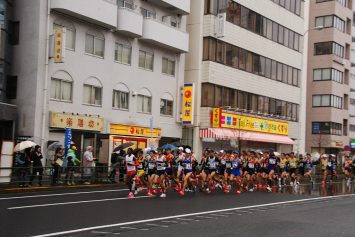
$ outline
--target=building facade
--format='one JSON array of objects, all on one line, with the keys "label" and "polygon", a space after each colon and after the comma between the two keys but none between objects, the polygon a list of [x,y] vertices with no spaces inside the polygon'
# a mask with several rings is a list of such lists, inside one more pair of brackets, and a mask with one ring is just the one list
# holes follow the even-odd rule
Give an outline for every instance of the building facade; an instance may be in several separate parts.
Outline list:
[{"label": "building facade", "polygon": [[5,141],[13,141],[15,134],[15,126],[17,118],[17,112],[16,105],[13,104],[12,101],[16,96],[16,89],[17,77],[13,75],[11,69],[12,50],[12,46],[18,44],[18,22],[14,22],[12,19],[13,9],[13,1],[0,0],[0,25],[1,29],[0,34],[0,150],[1,152],[2,142]]},{"label": "building facade", "polygon": [[330,1],[318,0],[316,1],[310,1],[309,13],[308,64],[307,87],[307,125],[306,148],[308,152],[332,153],[336,154],[342,151],[344,147],[349,145],[349,110],[350,108],[349,101],[351,78],[351,63],[350,58],[351,52],[352,36],[351,36],[353,16],[352,5],[352,0],[340,0]]},{"label": "building facade", "polygon": [[355,5],[353,0],[352,10],[353,9],[352,29],[352,33],[351,54],[351,65],[350,86],[349,110],[349,115],[350,119],[349,126],[349,131],[350,147],[353,152],[355,149],[355,16],[354,18],[355,12]]},{"label": "building facade", "polygon": [[304,124],[299,122],[305,110],[301,88],[306,85],[302,80],[302,60],[304,24],[304,1],[238,0],[219,1],[215,0],[197,0],[191,2],[191,13],[188,17],[188,23],[187,28],[190,35],[190,50],[186,59],[185,82],[195,84],[194,126],[185,126],[183,130],[183,141],[192,144],[196,152],[208,147],[216,149],[236,149],[243,150],[256,149],[267,150],[271,149],[283,152],[297,151],[304,152]]},{"label": "building facade", "polygon": [[35,142],[45,146],[55,141],[64,141],[64,128],[72,128],[73,140],[81,152],[88,144],[95,147],[95,155],[101,163],[109,163],[109,154],[115,146],[129,141],[134,143],[134,148],[143,148],[153,145],[179,140],[182,136],[181,125],[181,90],[184,80],[185,54],[188,50],[189,37],[186,31],[186,16],[190,10],[190,1],[159,0],[149,1],[127,0],[63,0],[27,1],[15,0],[15,19],[20,22],[20,42],[14,49],[14,70],[18,76],[18,86],[16,102],[19,112],[18,135],[32,137]]}]

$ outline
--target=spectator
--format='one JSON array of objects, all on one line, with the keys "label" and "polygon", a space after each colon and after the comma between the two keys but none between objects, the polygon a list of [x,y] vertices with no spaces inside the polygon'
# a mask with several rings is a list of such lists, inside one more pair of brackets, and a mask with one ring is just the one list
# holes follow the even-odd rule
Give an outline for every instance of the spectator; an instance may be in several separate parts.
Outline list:
[{"label": "spectator", "polygon": [[96,158],[93,157],[92,150],[93,150],[92,146],[88,146],[85,151],[83,157],[84,176],[84,184],[90,184],[93,178],[92,176],[94,171],[95,163]]},{"label": "spectator", "polygon": [[67,173],[66,177],[67,183],[68,186],[73,185],[75,185],[74,178],[75,167],[75,163],[73,161],[73,157],[71,156],[68,157],[67,167],[66,169]]},{"label": "spectator", "polygon": [[64,153],[64,149],[62,147],[58,147],[55,152],[54,157],[54,159],[52,165],[54,169],[53,175],[52,178],[52,184],[62,184],[62,182],[60,180],[61,172],[61,168],[63,164]]},{"label": "spectator", "polygon": [[65,168],[67,167],[67,163],[68,159],[66,159],[70,156],[72,156],[74,164],[79,164],[80,162],[81,161],[77,158],[75,153],[77,150],[76,146],[71,146],[70,150],[69,148],[66,155],[63,161],[63,166],[61,167]]},{"label": "spectator", "polygon": [[18,177],[19,188],[20,187],[24,187],[26,184],[26,176],[28,168],[29,163],[30,162],[26,161],[26,157],[24,153],[17,152],[15,155],[15,165]]},{"label": "spectator", "polygon": [[120,171],[121,162],[122,163],[123,161],[124,151],[122,150],[118,150],[120,151],[114,152],[112,153],[110,163],[111,161],[111,171],[109,175],[109,179],[112,183],[116,183],[115,180],[116,173],[118,172],[120,177],[121,172]]},{"label": "spectator", "polygon": [[31,155],[31,161],[33,165],[33,167],[32,176],[31,176],[29,185],[31,186],[34,179],[37,175],[37,173],[39,174],[38,177],[38,185],[41,186],[42,186],[43,167],[42,162],[43,156],[41,152],[41,147],[38,145],[36,145],[34,150]]}]

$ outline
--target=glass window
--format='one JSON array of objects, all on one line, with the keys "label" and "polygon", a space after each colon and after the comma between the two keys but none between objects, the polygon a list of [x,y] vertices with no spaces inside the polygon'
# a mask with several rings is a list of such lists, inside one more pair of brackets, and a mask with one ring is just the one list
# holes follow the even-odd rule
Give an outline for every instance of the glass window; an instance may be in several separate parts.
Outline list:
[{"label": "glass window", "polygon": [[226,54],[225,56],[226,51],[225,46],[226,46],[224,42],[222,41],[217,41],[217,59],[216,57],[217,62],[219,62],[225,64]]},{"label": "glass window", "polygon": [[215,101],[214,106],[219,107],[223,106],[222,105],[222,87],[217,85],[215,85],[215,98],[214,96]]},{"label": "glass window", "polygon": [[265,57],[260,56],[260,72],[259,74],[263,76],[266,76],[266,67],[265,62],[266,64],[265,60],[266,61]]},{"label": "glass window", "polygon": [[131,47],[129,46],[118,43],[116,43],[115,46],[115,61],[117,61],[117,62],[129,65],[131,64]]},{"label": "glass window", "polygon": [[104,57],[104,53],[105,43],[104,39],[97,36],[92,35],[87,33],[86,36],[85,47],[85,51],[86,53],[101,57],[103,58]]},{"label": "glass window", "polygon": [[239,48],[239,68],[243,70],[246,70],[247,58],[247,51],[243,49]]},{"label": "glass window", "polygon": [[269,111],[270,114],[276,115],[276,100],[274,99],[270,99],[269,102],[270,107],[268,108],[270,108]]},{"label": "glass window", "polygon": [[53,78],[51,80],[51,95],[50,93],[51,99],[63,101],[72,101],[72,83],[73,82],[64,80]]},{"label": "glass window", "polygon": [[277,23],[275,22],[273,22],[273,26],[272,31],[273,31],[272,35],[272,39],[274,42],[278,42],[278,30],[279,28]]},{"label": "glass window", "polygon": [[272,26],[273,28],[273,22],[271,20],[267,19],[266,18],[267,23],[266,21],[267,27],[267,34],[266,36],[267,38],[272,40],[273,35],[273,31]]},{"label": "glass window", "polygon": [[113,108],[126,109],[128,110],[129,98],[129,94],[130,93],[121,91],[115,90],[113,90],[113,101],[112,106]]},{"label": "glass window", "polygon": [[256,18],[257,14],[255,12],[251,11],[249,11],[248,20],[248,29],[253,32],[256,32]]},{"label": "glass window", "polygon": [[149,96],[142,95],[138,95],[137,98],[137,112],[146,113],[151,113],[151,97]]},{"label": "glass window", "polygon": [[75,50],[75,43],[76,33],[75,29],[72,29],[66,26],[63,26],[54,24],[54,30],[58,28],[60,28],[65,27],[66,31],[66,37],[65,41],[66,45],[66,49]]},{"label": "glass window", "polygon": [[246,28],[248,27],[248,23],[249,9],[246,8],[242,6],[241,9],[241,27]]},{"label": "glass window", "polygon": [[173,76],[175,75],[175,60],[170,59],[163,57],[162,60],[162,73],[167,74]]},{"label": "glass window", "polygon": [[287,81],[288,84],[292,85],[293,81],[293,71],[292,67],[289,66],[288,68]]},{"label": "glass window", "polygon": [[313,105],[314,107],[318,107],[321,106],[321,96],[313,96]]},{"label": "glass window", "polygon": [[283,65],[281,63],[277,63],[277,79],[278,81],[282,81],[282,77]]},{"label": "glass window", "polygon": [[232,48],[232,67],[237,68],[238,68],[239,60],[239,48],[234,46]]},{"label": "glass window", "polygon": [[299,70],[298,70],[294,68],[293,69],[293,81],[292,85],[297,86],[299,85],[298,79],[300,77],[298,76]]},{"label": "glass window", "polygon": [[201,106],[204,107],[214,107],[214,100],[215,94],[214,85],[212,84],[207,83],[203,83],[202,85],[201,102]]},{"label": "glass window", "polygon": [[233,49],[232,45],[228,44],[226,44],[226,65],[231,66],[233,66],[233,54],[232,47]]},{"label": "glass window", "polygon": [[332,50],[333,45],[332,42],[322,42],[320,43],[315,43],[314,45],[315,55],[321,55],[328,54],[332,54],[333,48]]},{"label": "glass window", "polygon": [[280,25],[279,24],[279,28],[278,41],[281,45],[282,44],[284,43],[284,27]]},{"label": "glass window", "polygon": [[84,104],[95,105],[102,105],[102,88],[100,87],[96,87],[92,85],[90,85],[84,84],[84,88],[83,101]]},{"label": "glass window", "polygon": [[260,70],[260,56],[258,55],[253,54],[253,73],[255,74],[259,74]]},{"label": "glass window", "polygon": [[252,72],[253,64],[253,54],[251,52],[247,52],[247,58],[246,69],[248,72]]},{"label": "glass window", "polygon": [[173,116],[173,101],[165,99],[161,99],[160,106],[160,114],[163,115]]},{"label": "glass window", "polygon": [[265,58],[265,69],[266,69],[265,73],[265,77],[270,78],[271,78],[271,70],[272,70],[271,66],[272,68],[271,63],[271,59]]},{"label": "glass window", "polygon": [[154,54],[141,50],[139,52],[139,67],[142,68],[147,69],[153,71],[154,58]]},{"label": "glass window", "polygon": [[271,68],[271,79],[276,80],[277,78],[277,62],[273,60],[272,59]]},{"label": "glass window", "polygon": [[228,4],[227,10],[226,13],[227,21],[228,21],[234,24],[239,25],[241,24],[241,5],[231,1]]}]

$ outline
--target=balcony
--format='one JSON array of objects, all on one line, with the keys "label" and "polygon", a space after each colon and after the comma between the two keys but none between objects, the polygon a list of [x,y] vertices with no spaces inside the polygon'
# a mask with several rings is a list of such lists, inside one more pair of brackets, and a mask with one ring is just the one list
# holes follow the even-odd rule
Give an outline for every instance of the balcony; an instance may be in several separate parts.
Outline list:
[{"label": "balcony", "polygon": [[151,18],[145,18],[143,21],[143,36],[141,39],[150,43],[181,53],[185,53],[188,52],[189,42],[189,37],[188,33],[182,31],[165,23],[156,20]]},{"label": "balcony", "polygon": [[128,8],[118,8],[117,19],[117,31],[118,31],[131,37],[136,38],[141,37],[143,34],[143,16],[140,14]]},{"label": "balcony", "polygon": [[55,0],[51,0],[51,9],[60,12],[83,20],[111,29],[116,29],[117,21],[117,6],[113,0]]},{"label": "balcony", "polygon": [[177,14],[186,15],[190,13],[190,0],[150,0],[150,2],[154,4],[167,9]]}]

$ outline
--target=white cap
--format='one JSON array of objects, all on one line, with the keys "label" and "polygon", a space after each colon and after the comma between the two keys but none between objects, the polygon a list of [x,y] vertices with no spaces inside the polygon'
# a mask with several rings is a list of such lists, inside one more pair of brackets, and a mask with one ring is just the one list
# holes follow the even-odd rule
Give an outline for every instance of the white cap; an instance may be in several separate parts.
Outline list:
[{"label": "white cap", "polygon": [[190,152],[192,151],[188,148],[186,148],[185,152],[188,154],[192,153]]},{"label": "white cap", "polygon": [[185,149],[182,147],[177,148],[182,151]]},{"label": "white cap", "polygon": [[330,154],[331,157],[335,157],[335,155],[334,154]]},{"label": "white cap", "polygon": [[224,153],[224,150],[220,150],[220,153]]}]

